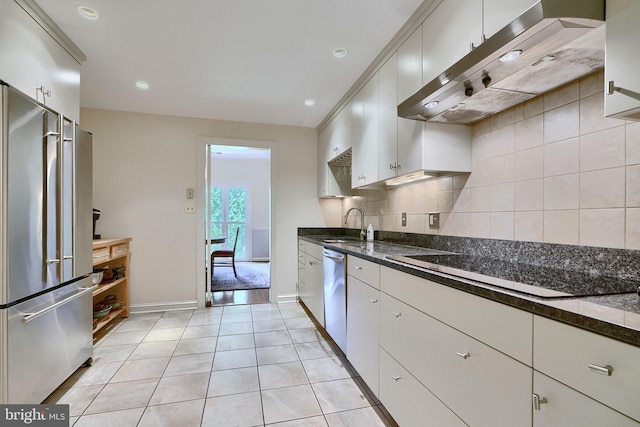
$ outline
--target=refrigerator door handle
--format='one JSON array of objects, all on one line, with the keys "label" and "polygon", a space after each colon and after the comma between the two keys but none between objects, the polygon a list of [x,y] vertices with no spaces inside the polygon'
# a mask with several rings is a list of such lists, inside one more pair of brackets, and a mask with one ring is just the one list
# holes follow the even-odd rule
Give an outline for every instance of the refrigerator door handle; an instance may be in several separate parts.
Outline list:
[{"label": "refrigerator door handle", "polygon": [[34,313],[25,313],[24,312],[22,322],[27,323],[57,308],[88,293],[93,291],[94,289],[98,288],[98,285],[94,285],[90,287],[79,288],[80,292],[73,295],[55,303],[45,308]]}]

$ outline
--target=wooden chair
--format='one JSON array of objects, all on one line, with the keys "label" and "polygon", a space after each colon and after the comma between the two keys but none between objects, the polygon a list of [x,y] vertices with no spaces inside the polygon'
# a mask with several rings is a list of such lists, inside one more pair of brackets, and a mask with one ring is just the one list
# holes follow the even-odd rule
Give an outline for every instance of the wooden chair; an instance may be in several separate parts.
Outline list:
[{"label": "wooden chair", "polygon": [[237,279],[237,274],[235,264],[235,255],[236,247],[238,242],[239,230],[237,227],[235,239],[232,250],[224,249],[220,250],[216,250],[211,253],[210,264],[211,262],[211,280],[213,283],[214,271],[214,267],[216,258],[231,258],[231,262],[227,261],[221,263],[216,264],[221,267],[224,266],[229,266],[233,267],[234,275]]}]

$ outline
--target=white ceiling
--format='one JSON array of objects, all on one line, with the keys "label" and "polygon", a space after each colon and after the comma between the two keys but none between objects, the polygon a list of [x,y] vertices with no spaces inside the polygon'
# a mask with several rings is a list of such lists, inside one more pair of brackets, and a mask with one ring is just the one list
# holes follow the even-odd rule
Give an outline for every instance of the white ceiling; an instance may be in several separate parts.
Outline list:
[{"label": "white ceiling", "polygon": [[[421,4],[423,0],[88,0],[82,3],[96,10],[101,17],[95,21],[80,17],[75,8],[79,0],[35,0],[88,57],[81,69],[81,107],[194,117],[315,127],[323,120]],[[350,53],[342,59],[333,58],[332,51],[338,47],[346,47]],[[138,80],[148,81],[151,88],[143,92],[133,85]],[[310,98],[316,101],[315,107],[305,107],[304,101]]]}]

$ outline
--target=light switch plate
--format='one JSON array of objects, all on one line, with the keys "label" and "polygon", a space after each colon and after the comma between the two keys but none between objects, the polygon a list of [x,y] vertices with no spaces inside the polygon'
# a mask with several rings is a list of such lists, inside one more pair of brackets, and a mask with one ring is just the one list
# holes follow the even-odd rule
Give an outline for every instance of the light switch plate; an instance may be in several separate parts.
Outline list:
[{"label": "light switch plate", "polygon": [[429,213],[428,216],[428,220],[429,228],[432,229],[438,229],[439,227],[439,213],[435,212],[437,213]]},{"label": "light switch plate", "polygon": [[190,200],[194,199],[194,189],[192,188],[187,188],[186,191],[186,199]]}]

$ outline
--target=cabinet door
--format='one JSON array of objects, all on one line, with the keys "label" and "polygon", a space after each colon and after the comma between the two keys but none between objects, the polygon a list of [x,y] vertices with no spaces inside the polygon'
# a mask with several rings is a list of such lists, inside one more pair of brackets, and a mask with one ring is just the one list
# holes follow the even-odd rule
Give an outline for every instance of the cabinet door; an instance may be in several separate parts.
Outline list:
[{"label": "cabinet door", "polygon": [[378,180],[388,179],[397,175],[397,145],[398,141],[397,136],[398,125],[397,106],[397,54],[394,54],[381,68],[378,73],[378,97],[379,131],[378,170]]},{"label": "cabinet door", "polygon": [[322,261],[311,256],[307,256],[307,264],[305,274],[305,285],[307,288],[307,300],[305,303],[318,322],[324,326],[325,322],[324,317],[324,293],[323,270],[323,266]]},{"label": "cabinet door", "polygon": [[[533,427],[599,426],[638,427],[639,423],[588,397],[534,370],[533,391],[540,399],[546,399],[546,402],[539,405],[539,409],[533,411]],[[629,398],[633,400],[630,394]]]},{"label": "cabinet door", "polygon": [[352,101],[352,121],[351,125],[352,145],[352,187],[355,188],[376,182],[378,173],[378,74],[375,74],[359,92],[354,97]]},{"label": "cabinet door", "polygon": [[328,190],[328,180],[330,172],[327,162],[329,160],[330,140],[332,130],[333,121],[318,134],[318,197],[325,197],[331,195]]},{"label": "cabinet door", "polygon": [[[79,120],[80,88],[80,64],[71,56],[26,12],[15,1],[1,1],[0,6],[0,68],[1,72],[0,79],[38,101],[74,120]],[[45,92],[50,91],[50,96],[45,96],[35,89],[43,86]]]},{"label": "cabinet door", "polygon": [[347,105],[338,113],[334,120],[335,124],[334,130],[331,137],[331,149],[333,154],[332,158],[341,154],[352,146],[351,141],[351,109],[350,105]]},{"label": "cabinet door", "polygon": [[484,6],[484,34],[487,39],[510,23],[536,3],[536,1],[530,0],[483,0]]},{"label": "cabinet door", "polygon": [[[637,42],[640,38],[640,28],[637,24],[640,20],[640,3],[636,0],[606,0],[606,31],[605,68],[605,117],[622,115],[625,119],[640,120],[640,101],[637,95],[640,91],[640,82],[637,77],[637,71],[640,66],[640,57],[636,54],[631,54],[637,50]],[[622,89],[606,95],[609,82]]]},{"label": "cabinet door", "polygon": [[476,46],[480,44],[482,40],[482,0],[444,0],[427,18],[423,24],[423,82],[427,84],[434,79],[442,72],[470,52],[472,43]]},{"label": "cabinet door", "polygon": [[347,290],[347,358],[377,397],[379,393],[378,381],[379,367],[378,353],[379,341],[379,291],[354,278],[349,275]]},{"label": "cabinet door", "polygon": [[466,425],[426,388],[421,384],[405,369],[384,350],[380,348],[380,400],[389,412],[402,427],[422,427],[427,426],[450,427],[462,427]]}]

